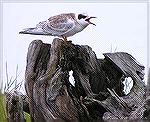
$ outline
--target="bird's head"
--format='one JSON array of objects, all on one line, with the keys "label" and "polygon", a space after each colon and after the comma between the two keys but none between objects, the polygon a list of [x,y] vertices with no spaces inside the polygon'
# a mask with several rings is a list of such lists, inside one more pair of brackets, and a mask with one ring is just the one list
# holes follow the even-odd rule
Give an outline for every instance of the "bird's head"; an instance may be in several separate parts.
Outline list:
[{"label": "bird's head", "polygon": [[87,24],[87,25],[91,24],[96,26],[96,24],[95,24],[90,21],[92,18],[97,18],[92,16],[91,17],[84,13],[80,14],[78,14],[77,17],[77,21],[82,24]]}]

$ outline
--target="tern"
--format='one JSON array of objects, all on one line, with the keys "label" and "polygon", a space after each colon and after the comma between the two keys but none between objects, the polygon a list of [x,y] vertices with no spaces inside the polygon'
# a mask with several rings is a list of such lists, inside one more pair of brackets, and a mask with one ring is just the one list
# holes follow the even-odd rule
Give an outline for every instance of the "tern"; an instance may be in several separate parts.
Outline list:
[{"label": "tern", "polygon": [[35,26],[37,27],[31,28],[27,28],[20,32],[18,33],[23,34],[28,34],[37,35],[41,35],[56,36],[61,37],[65,40],[63,41],[66,42],[68,37],[72,36],[79,32],[80,32],[84,29],[90,24],[95,25],[95,24],[90,21],[92,18],[96,18],[97,17],[89,16],[86,14],[82,14],[68,13],[64,13],[62,14],[56,15],[49,18],[48,20],[40,22]]}]

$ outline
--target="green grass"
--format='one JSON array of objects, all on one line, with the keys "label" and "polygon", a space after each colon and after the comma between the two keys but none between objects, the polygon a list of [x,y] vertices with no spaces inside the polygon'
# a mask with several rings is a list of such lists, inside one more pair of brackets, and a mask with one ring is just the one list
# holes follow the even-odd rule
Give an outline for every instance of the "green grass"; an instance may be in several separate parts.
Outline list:
[{"label": "green grass", "polygon": [[[1,93],[1,90],[0,93],[0,122],[7,122],[7,118],[6,109],[5,98],[4,94]],[[31,122],[30,117],[30,115],[28,113],[24,112],[24,116],[26,120],[26,122]]]},{"label": "green grass", "polygon": [[7,122],[6,109],[5,98],[4,94],[1,93],[1,90],[0,92],[0,122]]},{"label": "green grass", "polygon": [[30,117],[30,115],[28,113],[24,112],[24,117],[26,120],[26,122],[31,122]]}]

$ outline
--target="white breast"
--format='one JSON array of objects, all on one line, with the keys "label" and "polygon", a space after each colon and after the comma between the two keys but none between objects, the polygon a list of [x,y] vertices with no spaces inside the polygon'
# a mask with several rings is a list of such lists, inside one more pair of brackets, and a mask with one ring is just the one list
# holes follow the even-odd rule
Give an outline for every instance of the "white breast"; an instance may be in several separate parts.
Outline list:
[{"label": "white breast", "polygon": [[78,21],[77,23],[76,21],[74,28],[68,32],[62,35],[67,37],[72,36],[77,33],[82,31],[84,29],[89,25],[87,22],[83,21]]}]

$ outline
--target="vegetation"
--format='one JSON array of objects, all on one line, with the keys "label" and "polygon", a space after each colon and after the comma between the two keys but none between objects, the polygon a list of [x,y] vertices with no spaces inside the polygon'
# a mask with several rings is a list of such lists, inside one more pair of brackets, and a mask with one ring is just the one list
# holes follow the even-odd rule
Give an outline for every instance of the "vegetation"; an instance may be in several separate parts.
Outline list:
[{"label": "vegetation", "polygon": [[[19,122],[23,120],[24,118],[26,121],[27,122],[31,122],[30,117],[31,116],[27,113],[23,111],[22,100],[22,98],[20,98],[20,90],[22,86],[23,81],[22,81],[18,83],[18,80],[17,79],[19,75],[18,72],[18,64],[16,70],[16,75],[14,79],[13,78],[12,76],[9,80],[9,78],[7,68],[7,61],[6,63],[6,76],[7,80],[4,85],[4,90],[2,86],[0,89],[0,122],[3,122],[14,121]],[[14,112],[14,111],[12,112],[12,109],[15,110],[17,109],[18,110]],[[4,95],[1,91],[3,90],[4,91]],[[19,105],[19,110],[18,108]],[[7,107],[7,111],[6,109]],[[22,119],[21,117],[22,115]],[[13,117],[13,120],[12,119]]]},{"label": "vegetation", "polygon": [[27,122],[31,122],[30,117],[30,115],[28,113],[24,112],[24,117],[26,121]]},{"label": "vegetation", "polygon": [[6,110],[5,99],[4,93],[3,95],[0,90],[0,122],[7,122]]}]

